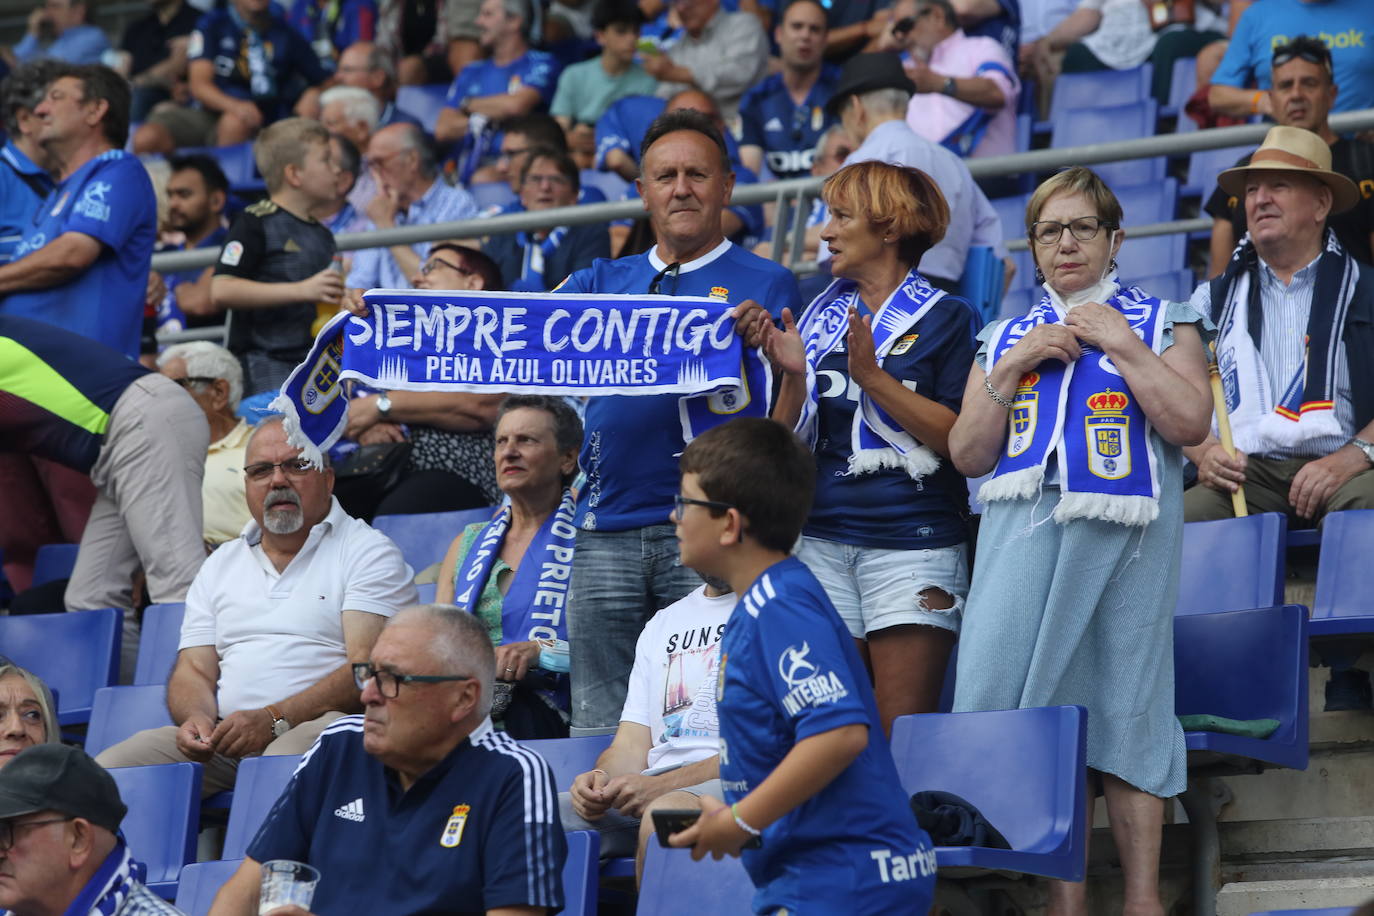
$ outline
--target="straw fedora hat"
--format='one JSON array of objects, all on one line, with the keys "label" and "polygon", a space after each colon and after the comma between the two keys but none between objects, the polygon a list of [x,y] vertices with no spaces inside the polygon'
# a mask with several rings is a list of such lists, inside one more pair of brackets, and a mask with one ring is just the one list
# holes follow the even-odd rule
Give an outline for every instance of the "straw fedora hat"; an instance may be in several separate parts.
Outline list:
[{"label": "straw fedora hat", "polygon": [[1301,128],[1285,126],[1277,126],[1270,129],[1261,145],[1250,158],[1249,165],[1224,170],[1218,177],[1218,184],[1228,194],[1244,201],[1246,173],[1250,171],[1295,171],[1305,173],[1327,185],[1333,194],[1332,214],[1343,212],[1354,206],[1360,200],[1360,193],[1356,185],[1347,177],[1331,170],[1331,155],[1329,146],[1317,134]]}]

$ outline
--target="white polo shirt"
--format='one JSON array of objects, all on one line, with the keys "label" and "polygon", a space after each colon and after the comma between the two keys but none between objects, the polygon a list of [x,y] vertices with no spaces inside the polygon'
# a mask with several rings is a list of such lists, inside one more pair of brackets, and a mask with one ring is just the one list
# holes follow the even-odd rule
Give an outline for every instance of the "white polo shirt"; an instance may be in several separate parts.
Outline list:
[{"label": "white polo shirt", "polygon": [[240,537],[221,546],[207,558],[188,591],[179,647],[214,646],[219,657],[218,709],[221,716],[274,703],[308,688],[347,661],[341,615],[345,609],[391,617],[397,610],[417,602],[412,573],[394,542],[366,523],[347,514],[333,498],[329,515],[312,529],[302,549],[279,574],[260,547],[261,528],[250,520]]}]

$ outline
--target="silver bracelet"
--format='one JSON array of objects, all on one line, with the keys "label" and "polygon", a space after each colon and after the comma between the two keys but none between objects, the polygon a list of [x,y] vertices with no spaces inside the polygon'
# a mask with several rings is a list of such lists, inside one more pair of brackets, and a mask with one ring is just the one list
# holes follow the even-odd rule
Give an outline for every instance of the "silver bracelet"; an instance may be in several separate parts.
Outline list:
[{"label": "silver bracelet", "polygon": [[985,376],[984,383],[985,390],[989,397],[996,403],[1004,408],[1009,409],[1013,407],[1013,401],[1002,395],[992,384],[989,377]]}]

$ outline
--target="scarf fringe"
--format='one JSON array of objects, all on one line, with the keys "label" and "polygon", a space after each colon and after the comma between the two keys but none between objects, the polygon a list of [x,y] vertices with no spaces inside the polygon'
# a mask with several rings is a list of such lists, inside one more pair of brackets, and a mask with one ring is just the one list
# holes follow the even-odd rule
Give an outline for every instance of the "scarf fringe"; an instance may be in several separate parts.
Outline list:
[{"label": "scarf fringe", "polygon": [[1159,515],[1158,500],[1152,497],[1132,495],[1114,495],[1080,492],[1063,492],[1053,514],[1055,522],[1064,523],[1076,519],[1095,519],[1130,526],[1144,526],[1154,521]]},{"label": "scarf fringe", "polygon": [[[309,461],[318,469],[323,469],[323,457],[321,447],[311,440],[304,432],[293,400],[286,394],[280,393],[268,404],[268,410],[280,413],[283,418],[283,427],[286,433],[288,444],[302,449],[301,456]],[[333,433],[324,443],[324,447],[329,447],[339,437]],[[341,433],[347,419],[346,412],[335,433]]]},{"label": "scarf fringe", "polygon": [[1041,464],[990,478],[979,487],[978,498],[981,503],[987,503],[1002,500],[1027,499],[1039,492],[1044,478],[1045,466]]},{"label": "scarf fringe", "polygon": [[899,469],[905,471],[912,480],[919,481],[927,475],[934,472],[940,465],[940,458],[928,447],[921,445],[903,454],[894,448],[866,449],[854,453],[850,456],[848,474],[855,476],[876,472],[883,469]]}]

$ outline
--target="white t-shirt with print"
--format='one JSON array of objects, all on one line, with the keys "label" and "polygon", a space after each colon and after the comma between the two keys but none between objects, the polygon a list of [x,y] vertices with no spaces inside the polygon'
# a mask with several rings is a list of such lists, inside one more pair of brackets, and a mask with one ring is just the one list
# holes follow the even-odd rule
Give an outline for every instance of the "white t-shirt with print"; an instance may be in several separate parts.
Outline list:
[{"label": "white t-shirt with print", "polygon": [[652,744],[648,753],[646,771],[690,764],[719,753],[719,730],[716,709],[716,674],[719,662],[719,643],[737,598],[733,593],[717,598],[706,597],[704,585],[660,611],[645,626],[640,635],[621,719],[650,728]]}]

